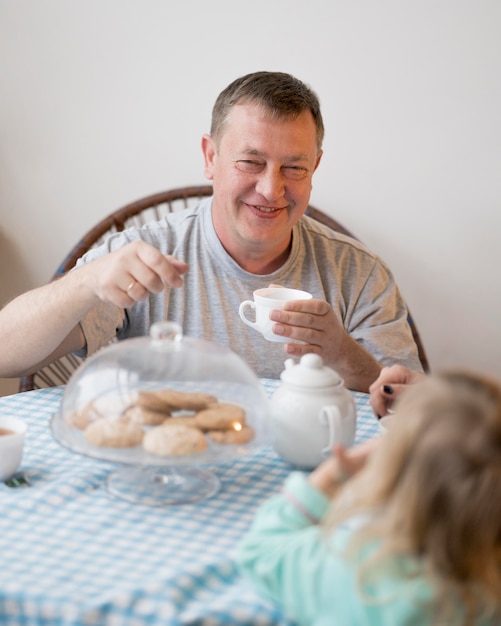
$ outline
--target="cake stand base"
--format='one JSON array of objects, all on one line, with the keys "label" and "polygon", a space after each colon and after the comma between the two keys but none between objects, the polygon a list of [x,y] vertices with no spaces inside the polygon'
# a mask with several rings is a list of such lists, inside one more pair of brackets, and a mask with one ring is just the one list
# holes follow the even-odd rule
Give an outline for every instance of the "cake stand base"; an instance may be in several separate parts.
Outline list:
[{"label": "cake stand base", "polygon": [[211,497],[220,489],[220,481],[211,471],[194,467],[172,467],[128,466],[115,471],[107,478],[107,487],[110,494],[117,497],[134,503],[152,506],[159,506],[183,504],[196,502]]}]

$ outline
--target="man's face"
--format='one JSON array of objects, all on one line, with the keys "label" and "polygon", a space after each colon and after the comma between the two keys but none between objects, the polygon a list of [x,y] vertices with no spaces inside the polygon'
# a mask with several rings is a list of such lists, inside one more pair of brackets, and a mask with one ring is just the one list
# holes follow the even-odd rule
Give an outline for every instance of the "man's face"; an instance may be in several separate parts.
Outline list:
[{"label": "man's face", "polygon": [[322,156],[317,151],[315,122],[310,112],[305,112],[295,120],[273,120],[263,108],[255,104],[243,104],[233,107],[218,145],[207,134],[202,141],[205,163],[205,176],[214,182],[213,219],[216,230],[222,244],[238,262],[238,251],[269,254],[280,254],[289,246],[292,226],[300,219],[308,205],[312,184],[312,176]]}]

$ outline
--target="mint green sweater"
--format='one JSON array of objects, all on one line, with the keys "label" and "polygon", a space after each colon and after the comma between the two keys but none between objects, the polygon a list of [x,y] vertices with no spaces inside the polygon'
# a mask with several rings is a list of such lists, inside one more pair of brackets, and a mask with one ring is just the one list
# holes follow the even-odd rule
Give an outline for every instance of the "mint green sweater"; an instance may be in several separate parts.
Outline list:
[{"label": "mint green sweater", "polygon": [[[312,487],[303,473],[293,472],[286,481],[283,494],[268,501],[259,510],[252,528],[239,547],[238,559],[243,574],[250,579],[260,592],[282,606],[286,614],[300,626],[421,626],[434,624],[434,611],[430,607],[433,597],[433,589],[424,576],[419,574],[411,579],[404,573],[412,570],[419,572],[419,563],[413,559],[397,557],[385,560],[384,566],[378,566],[377,573],[364,587],[362,595],[358,578],[358,565],[372,549],[366,545],[349,561],[343,552],[355,525],[348,524],[336,529],[328,540],[316,521],[321,519],[330,504],[322,493]],[[461,621],[459,613],[450,624],[457,624]]]}]

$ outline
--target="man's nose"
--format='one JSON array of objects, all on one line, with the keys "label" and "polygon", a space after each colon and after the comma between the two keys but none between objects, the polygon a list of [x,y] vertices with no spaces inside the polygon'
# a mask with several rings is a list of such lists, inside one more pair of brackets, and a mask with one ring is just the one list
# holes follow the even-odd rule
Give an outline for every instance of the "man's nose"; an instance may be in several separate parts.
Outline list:
[{"label": "man's nose", "polygon": [[280,167],[275,168],[273,167],[266,167],[263,172],[260,173],[256,184],[256,191],[265,198],[270,201],[283,197],[285,190],[285,184],[283,175]]}]

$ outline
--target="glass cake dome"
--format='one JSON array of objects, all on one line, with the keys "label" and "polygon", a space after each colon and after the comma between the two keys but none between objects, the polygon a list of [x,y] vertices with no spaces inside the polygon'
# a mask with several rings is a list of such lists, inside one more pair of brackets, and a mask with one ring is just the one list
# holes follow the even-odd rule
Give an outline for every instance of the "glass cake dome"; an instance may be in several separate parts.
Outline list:
[{"label": "glass cake dome", "polygon": [[152,325],[150,336],[124,340],[106,347],[87,359],[73,375],[66,386],[58,413],[53,416],[51,426],[53,435],[60,444],[77,453],[122,465],[108,476],[107,486],[110,493],[130,501],[151,505],[177,504],[197,501],[212,495],[221,487],[213,467],[270,442],[268,397],[256,375],[241,357],[230,350],[212,342],[183,336],[181,328],[171,321]]}]

